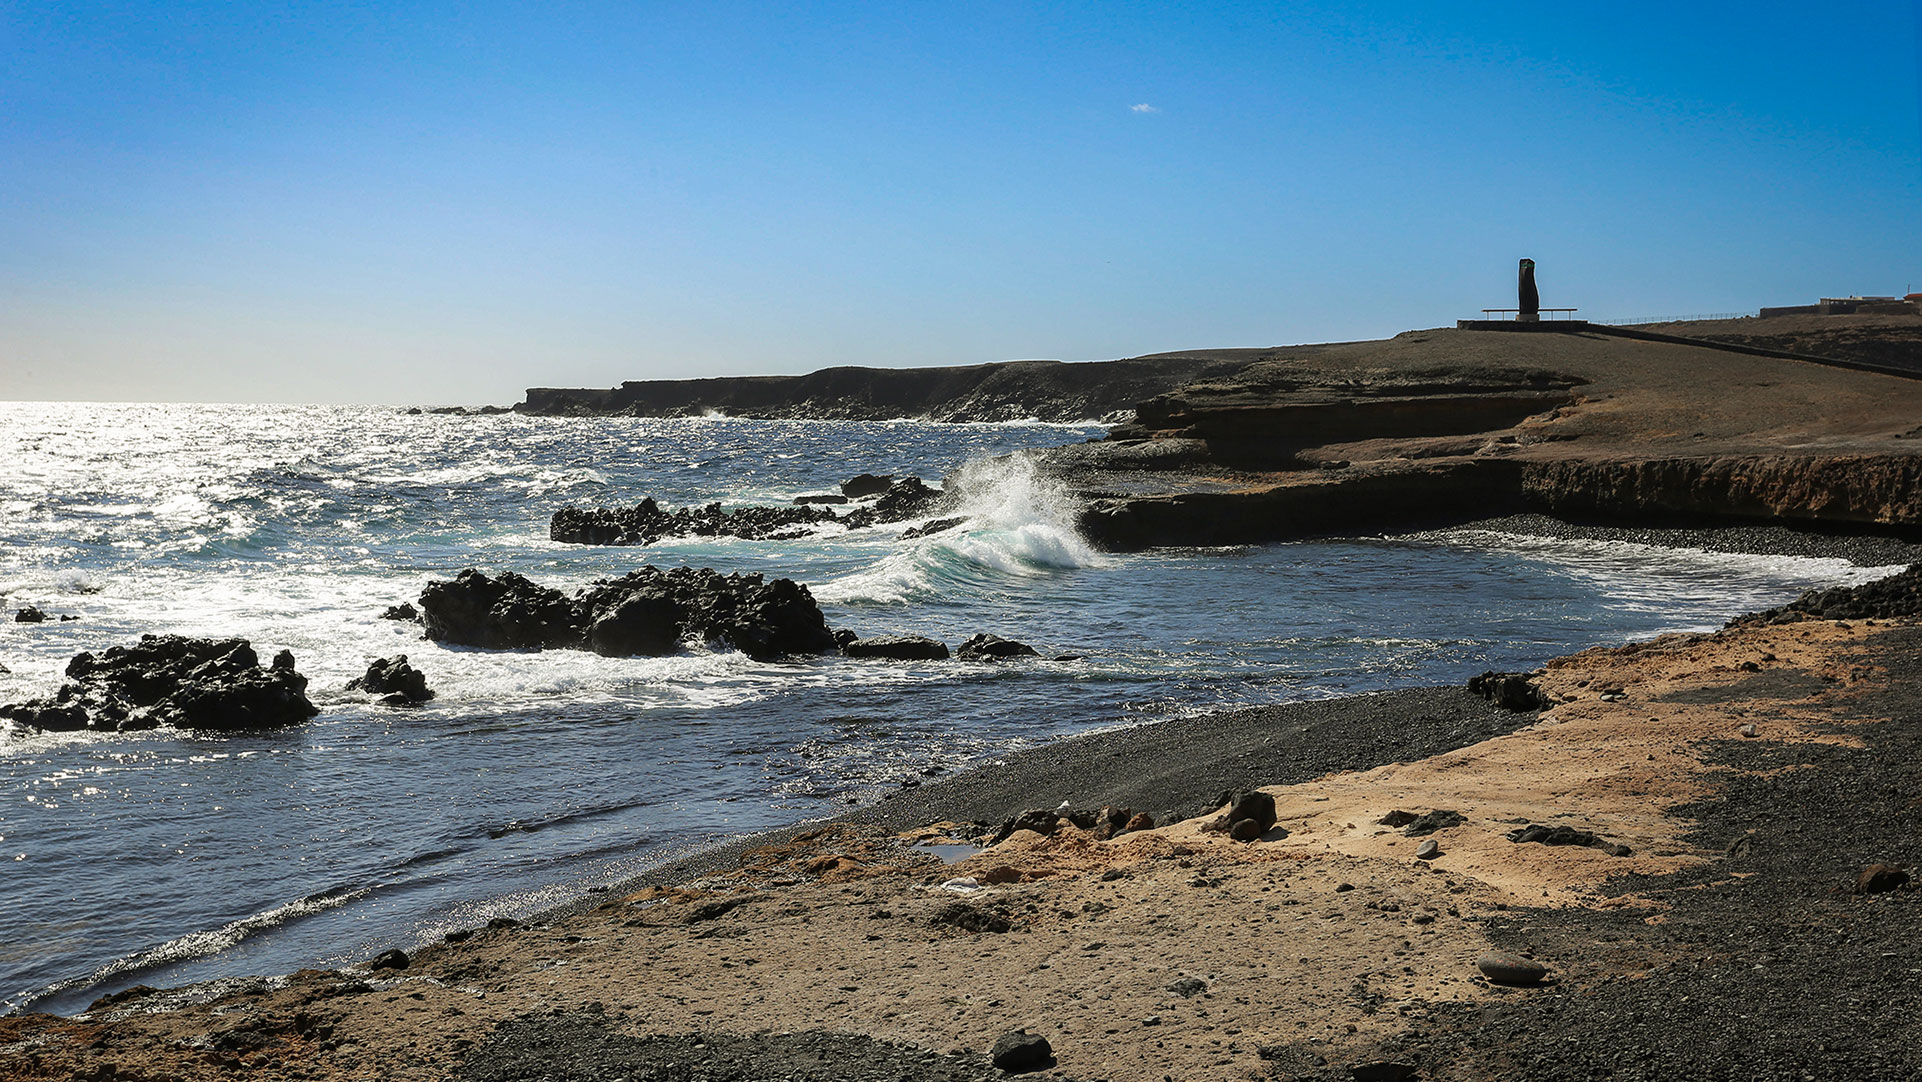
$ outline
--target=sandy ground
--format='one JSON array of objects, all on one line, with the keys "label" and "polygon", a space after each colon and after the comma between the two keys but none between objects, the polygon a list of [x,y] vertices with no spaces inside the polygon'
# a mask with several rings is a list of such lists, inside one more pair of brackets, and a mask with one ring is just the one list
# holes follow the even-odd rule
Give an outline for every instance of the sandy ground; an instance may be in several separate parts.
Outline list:
[{"label": "sandy ground", "polygon": [[[1539,683],[1557,703],[1529,727],[1441,755],[1267,789],[1277,802],[1278,828],[1247,844],[1205,830],[1202,818],[1101,842],[1071,827],[1050,838],[1024,831],[953,866],[915,843],[967,830],[944,823],[902,834],[877,826],[832,826],[748,853],[740,868],[618,897],[544,925],[483,930],[419,953],[405,969],[305,971],[284,979],[129,997],[74,1020],[32,1015],[0,1019],[0,1076],[22,1079],[363,1078],[430,1079],[485,1073],[489,1036],[501,1023],[559,1012],[598,1015],[618,1034],[847,1032],[948,1052],[986,1050],[1005,1032],[1024,1028],[1051,1041],[1061,1078],[1132,1080],[1270,1078],[1284,1062],[1337,1068],[1383,1060],[1410,1033],[1477,1004],[1635,978],[1667,961],[1651,940],[1605,944],[1570,957],[1541,957],[1552,973],[1544,989],[1492,986],[1475,966],[1495,946],[1488,928],[1519,913],[1596,909],[1652,926],[1665,921],[1671,897],[1620,890],[1622,879],[1710,869],[1726,855],[1690,840],[1696,823],[1672,810],[1697,804],[1727,784],[1732,770],[1707,751],[1730,742],[1851,744],[1851,700],[1886,676],[1874,659],[1874,624],[1809,621],[1586,652],[1551,663]],[[1417,860],[1419,839],[1380,822],[1390,812],[1457,811],[1463,822],[1432,834],[1441,854]],[[1632,851],[1510,842],[1508,833],[1528,824],[1567,825]]]}]

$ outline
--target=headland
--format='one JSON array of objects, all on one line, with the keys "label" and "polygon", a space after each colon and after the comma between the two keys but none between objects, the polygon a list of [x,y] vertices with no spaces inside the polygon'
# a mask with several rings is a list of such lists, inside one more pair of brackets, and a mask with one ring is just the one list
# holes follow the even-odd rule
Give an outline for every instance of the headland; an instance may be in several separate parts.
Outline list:
[{"label": "headland", "polygon": [[[81,1018],[0,1018],[0,1068],[19,1079],[252,1077],[266,1079],[1003,1079],[1013,1070],[1062,1080],[1901,1078],[1915,1071],[1922,1000],[1911,871],[1922,859],[1922,813],[1913,797],[1922,584],[1913,573],[1877,585],[1817,595],[1715,632],[1586,651],[1502,682],[1526,690],[1503,707],[1461,689],[1431,688],[1195,718],[1078,738],[998,761],[831,822],[746,840],[526,925],[503,922],[341,970],[108,997]],[[1083,525],[1110,546],[1237,543],[1540,515],[1544,531],[1634,531],[1659,542],[1862,552],[1878,562],[1917,556],[1922,380],[1693,345],[1591,334],[1431,330],[1377,342],[1169,355],[1180,384],[1154,390],[1108,439],[1040,455],[1089,502]]]}]

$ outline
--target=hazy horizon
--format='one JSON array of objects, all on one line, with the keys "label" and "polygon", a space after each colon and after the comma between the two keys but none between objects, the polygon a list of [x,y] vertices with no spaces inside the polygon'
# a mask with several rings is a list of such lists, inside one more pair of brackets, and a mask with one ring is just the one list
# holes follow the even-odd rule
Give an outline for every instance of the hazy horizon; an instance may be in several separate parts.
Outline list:
[{"label": "hazy horizon", "polygon": [[1921,5],[1885,6],[1616,7],[1600,14],[1502,3],[1453,12],[1415,4],[1003,5],[903,10],[849,4],[691,11],[654,5],[295,8],[133,3],[109,11],[11,8],[0,14],[0,91],[9,105],[0,136],[0,400],[511,404],[530,386],[608,387],[630,380],[1047,359],[1094,360],[1186,349],[1380,338],[1512,303],[1516,259],[1537,259],[1543,302],[1599,319],[1729,312],[1922,287]]}]

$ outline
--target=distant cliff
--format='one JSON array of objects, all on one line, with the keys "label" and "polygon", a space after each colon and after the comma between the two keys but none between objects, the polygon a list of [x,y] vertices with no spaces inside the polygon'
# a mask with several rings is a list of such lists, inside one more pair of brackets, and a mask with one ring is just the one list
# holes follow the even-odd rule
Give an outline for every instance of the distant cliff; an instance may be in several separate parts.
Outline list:
[{"label": "distant cliff", "polygon": [[547,416],[697,416],[710,413],[753,418],[871,420],[918,418],[940,421],[1005,421],[1031,418],[1055,423],[1122,418],[1139,402],[1200,379],[1229,375],[1265,355],[1262,350],[1225,350],[1204,356],[1174,354],[1101,362],[1017,361],[958,367],[890,369],[837,367],[797,376],[758,376],[627,382],[613,389],[530,388],[516,412]]}]

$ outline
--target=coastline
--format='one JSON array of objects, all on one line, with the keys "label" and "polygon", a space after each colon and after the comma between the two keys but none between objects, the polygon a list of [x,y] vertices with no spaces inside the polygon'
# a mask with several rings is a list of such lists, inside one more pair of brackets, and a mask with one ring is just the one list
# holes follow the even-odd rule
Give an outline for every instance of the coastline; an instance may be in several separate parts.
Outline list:
[{"label": "coastline", "polygon": [[[608,1055],[682,1061],[694,1047],[675,1034],[733,1032],[706,1045],[716,1063],[725,1048],[741,1074],[718,1073],[688,1077],[758,1077],[746,1066],[793,1058],[797,1078],[806,1075],[800,1053],[828,1048],[813,1027],[765,1009],[732,1023],[713,1005],[670,1010],[674,985],[645,977],[662,963],[661,949],[718,950],[713,938],[844,955],[880,934],[909,933],[896,952],[849,987],[864,988],[886,973],[920,989],[925,981],[904,958],[943,957],[963,986],[1019,980],[1083,1002],[1098,972],[1055,955],[1003,957],[978,978],[976,951],[942,952],[1012,936],[928,924],[934,918],[889,923],[883,933],[867,932],[878,898],[926,911],[950,872],[936,857],[903,846],[901,838],[966,832],[958,827],[923,829],[940,822],[990,822],[1025,808],[1124,802],[1162,817],[1174,809],[1190,818],[1108,843],[1077,837],[1017,836],[958,870],[1013,868],[1015,877],[987,894],[1009,903],[1017,935],[1032,939],[1044,932],[1087,939],[1105,957],[1117,931],[1136,936],[1131,966],[1163,970],[1179,956],[1209,987],[1267,975],[1229,973],[1206,934],[1235,933],[1229,915],[1276,911],[1261,895],[1279,893],[1299,907],[1339,903],[1324,920],[1360,929],[1361,922],[1383,922],[1387,938],[1363,937],[1382,958],[1419,957],[1421,976],[1398,998],[1380,986],[1356,995],[1353,975],[1334,983],[1316,966],[1288,978],[1320,989],[1319,1011],[1354,1019],[1291,1042],[1204,1039],[1206,1062],[1167,1051],[1168,1037],[1187,1036],[1184,1054],[1217,1029],[1239,1035],[1253,1023],[1210,992],[1199,993],[1236,1022],[1176,1017],[1193,1004],[1164,985],[1138,987],[1141,973],[1094,996],[1141,999],[1143,1012],[1096,1038],[1102,1027],[1056,1046],[1063,1078],[1159,1078],[1153,1071],[1130,1073],[1125,1053],[1136,1042],[1158,1041],[1162,1051],[1139,1059],[1191,1072],[1187,1077],[1347,1077],[1347,1066],[1417,1059],[1425,1077],[1500,1077],[1503,1058],[1535,1040],[1563,1041],[1555,1013],[1599,995],[1618,1011],[1636,1007],[1647,988],[1671,997],[1704,994],[1698,964],[1674,961],[1690,948],[1674,923],[1698,932],[1729,912],[1718,907],[1735,885],[1755,878],[1730,878],[1713,853],[1726,850],[1734,798],[1705,780],[1731,766],[1755,767],[1753,748],[1778,765],[1808,753],[1846,755],[1847,742],[1826,734],[1849,729],[1877,711],[1897,715],[1919,633],[1823,622],[1825,640],[1812,646],[1810,624],[1671,637],[1652,645],[1595,649],[1550,663],[1550,677],[1577,705],[1555,707],[1553,725],[1535,713],[1508,713],[1454,688],[1424,688],[1201,716],[1077,736],[908,791],[848,815],[750,838],[651,871],[610,893],[547,914],[526,928],[479,930],[461,942],[427,948],[405,970],[295,973],[285,985],[229,985],[222,997],[164,1013],[142,1014],[143,996],[121,997],[88,1020],[29,1015],[0,1020],[0,1059],[27,1079],[127,1063],[129,1055],[165,1060],[172,1077],[213,1076],[237,1066],[252,1066],[260,1077],[362,1077],[369,1053],[400,1077],[442,1077],[450,1062],[463,1061],[458,1077],[511,1077],[497,1072],[558,1041],[585,1056],[582,1071],[607,1065]],[[1717,712],[1700,757],[1663,750],[1660,770],[1637,780],[1644,790],[1629,805],[1647,805],[1650,793],[1667,792],[1688,809],[1694,822],[1634,822],[1636,856],[1624,861],[1586,850],[1555,850],[1547,865],[1510,854],[1548,847],[1511,845],[1481,826],[1484,815],[1443,835],[1442,899],[1428,890],[1435,871],[1401,853],[1399,833],[1371,826],[1372,819],[1317,822],[1315,802],[1354,809],[1398,776],[1456,762],[1439,773],[1488,777],[1487,749],[1547,742],[1608,715],[1651,710],[1650,724],[1673,713]],[[965,1049],[986,1049],[993,1025],[1023,1025],[1037,1033],[1062,1017],[1033,999],[970,993],[949,1024],[884,1024],[885,1012],[857,1012],[843,995],[841,1024],[812,1014],[820,1028],[882,1040],[839,1053],[866,1056],[877,1066],[922,1057],[927,1077],[1005,1077]],[[1562,525],[1563,536],[1648,543],[1687,537],[1694,546],[1785,555],[1845,555],[1872,564],[1901,562],[1915,548],[1886,538],[1854,538],[1765,529],[1673,532]],[[1291,837],[1240,846],[1199,830],[1220,791],[1256,784],[1299,799]],[[629,1013],[578,984],[580,1003],[541,988],[538,975],[588,963],[586,946],[625,937],[628,919],[661,941],[628,962],[628,975],[595,978],[630,997]],[[1505,991],[1462,970],[1472,947],[1524,948],[1557,962],[1558,980],[1579,979],[1583,998],[1560,983],[1545,989]],[[1835,886],[1854,866],[1809,861],[1808,840],[1755,856],[1754,844],[1742,853],[1758,870]],[[1644,673],[1670,683],[1662,695],[1630,694],[1631,709],[1575,688],[1582,671]],[[1806,1040],[1820,1025],[1845,1025],[1846,1018],[1776,1029],[1789,1034],[1792,1057],[1805,1067],[1835,1064],[1812,1077],[1859,1077],[1882,1060],[1806,1054]],[[1645,1047],[1606,1038],[1607,1018],[1591,1019],[1579,1032],[1583,1069],[1598,1056],[1648,1053],[1685,1026],[1664,1020]],[[1800,732],[1760,743],[1726,738],[1728,717],[1772,716],[1771,709],[1816,715],[1793,723]],[[1142,915],[1163,926],[1165,908],[1197,893],[1234,902],[1193,913],[1190,927],[1156,927],[1150,940],[1140,940]],[[1866,831],[1845,792],[1807,817],[1824,818],[1828,837]],[[1913,852],[1913,813],[1897,836],[1849,852],[1848,861],[1899,860],[1905,844]],[[381,1020],[396,1002],[431,1002],[442,1019],[423,1030],[427,1022],[398,1007],[413,1029],[396,1030]],[[1353,944],[1315,937],[1315,948],[1294,966],[1324,955],[1352,968],[1362,961]],[[1112,925],[1132,910],[1102,896],[1139,887],[1131,904],[1136,922]],[[1775,654],[1784,660],[1747,674],[1735,660]],[[1744,926],[1757,943],[1781,939],[1764,922]],[[1790,783],[1732,774],[1763,793]],[[719,900],[747,899],[696,921],[687,918]],[[1555,793],[1533,805],[1546,818],[1569,794]],[[1876,924],[1875,943],[1901,934],[1900,921]],[[1506,1033],[1500,1049],[1478,1043],[1477,1033]],[[817,982],[784,993],[802,998],[826,991]],[[1477,528],[1516,529],[1529,523],[1492,519]],[[1517,769],[1537,769],[1535,752],[1510,761]],[[1356,891],[1337,892],[1330,875],[1356,881]],[[414,1046],[432,1030],[437,1056]],[[1879,915],[1908,897],[1877,898]],[[1302,873],[1277,880],[1276,860]],[[607,961],[618,961],[639,945],[621,944]],[[482,1018],[501,1023],[482,1044]],[[1533,890],[1555,892],[1550,903],[1533,903]],[[1389,969],[1374,973],[1374,983],[1396,984]],[[1455,895],[1466,894],[1483,906],[1472,913]],[[706,975],[725,986],[730,965]],[[540,1009],[499,1011],[503,1000]],[[1062,898],[1105,909],[1071,910]],[[633,960],[652,957],[636,980]],[[1616,810],[1615,823],[1629,824],[1634,814]],[[1010,1004],[1037,1016],[1018,1020]]]}]

